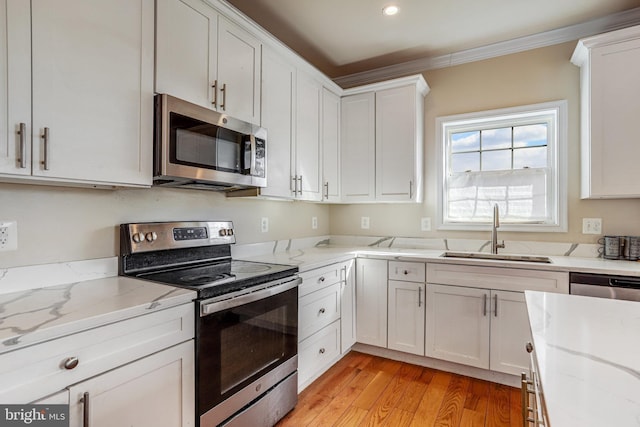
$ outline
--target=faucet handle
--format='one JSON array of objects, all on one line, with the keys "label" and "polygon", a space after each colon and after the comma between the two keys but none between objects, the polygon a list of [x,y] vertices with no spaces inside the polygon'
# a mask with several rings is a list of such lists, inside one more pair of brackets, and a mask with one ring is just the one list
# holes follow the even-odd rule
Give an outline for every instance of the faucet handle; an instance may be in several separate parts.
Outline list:
[{"label": "faucet handle", "polygon": [[502,242],[498,244],[497,242],[496,244],[496,248],[505,248],[505,244],[503,239]]}]

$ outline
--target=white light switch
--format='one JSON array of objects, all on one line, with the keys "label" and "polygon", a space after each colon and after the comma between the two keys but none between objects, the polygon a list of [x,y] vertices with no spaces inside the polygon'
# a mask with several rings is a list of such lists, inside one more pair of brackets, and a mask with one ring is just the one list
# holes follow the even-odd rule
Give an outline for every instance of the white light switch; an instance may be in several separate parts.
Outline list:
[{"label": "white light switch", "polygon": [[318,218],[314,216],[312,219],[311,223],[312,225],[312,229],[317,229],[318,227]]},{"label": "white light switch", "polygon": [[430,231],[431,229],[431,218],[427,217],[423,217],[422,219],[421,217],[421,231]]},{"label": "white light switch", "polygon": [[262,217],[261,220],[261,232],[264,233],[268,232],[269,228],[269,222],[267,217]]}]

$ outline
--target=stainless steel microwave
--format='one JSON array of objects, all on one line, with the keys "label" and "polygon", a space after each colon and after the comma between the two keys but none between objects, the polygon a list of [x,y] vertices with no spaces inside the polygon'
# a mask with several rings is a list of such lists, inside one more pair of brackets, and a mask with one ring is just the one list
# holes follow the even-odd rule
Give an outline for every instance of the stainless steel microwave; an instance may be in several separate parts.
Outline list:
[{"label": "stainless steel microwave", "polygon": [[230,190],[266,186],[266,151],[267,133],[265,129],[198,105],[164,94],[155,95],[154,152],[154,185],[160,186],[218,190]]}]

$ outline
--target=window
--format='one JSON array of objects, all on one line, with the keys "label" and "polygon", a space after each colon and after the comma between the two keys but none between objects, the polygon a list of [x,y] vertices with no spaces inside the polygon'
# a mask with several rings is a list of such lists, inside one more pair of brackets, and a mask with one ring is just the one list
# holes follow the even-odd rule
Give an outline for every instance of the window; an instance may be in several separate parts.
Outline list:
[{"label": "window", "polygon": [[437,128],[441,162],[438,228],[456,230],[486,229],[491,222],[494,204],[499,204],[501,229],[516,231],[566,231],[566,113],[567,105],[566,100],[548,103],[437,118]]}]

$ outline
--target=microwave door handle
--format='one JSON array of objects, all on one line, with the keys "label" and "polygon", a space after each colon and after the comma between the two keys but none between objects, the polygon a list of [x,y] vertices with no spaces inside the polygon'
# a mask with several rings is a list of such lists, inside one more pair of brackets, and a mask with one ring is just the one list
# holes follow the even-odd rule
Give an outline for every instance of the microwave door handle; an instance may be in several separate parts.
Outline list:
[{"label": "microwave door handle", "polygon": [[256,150],[256,144],[255,137],[254,133],[249,135],[250,141],[250,148],[251,152],[250,161],[250,174],[255,176],[256,172],[256,159],[257,155]]}]

